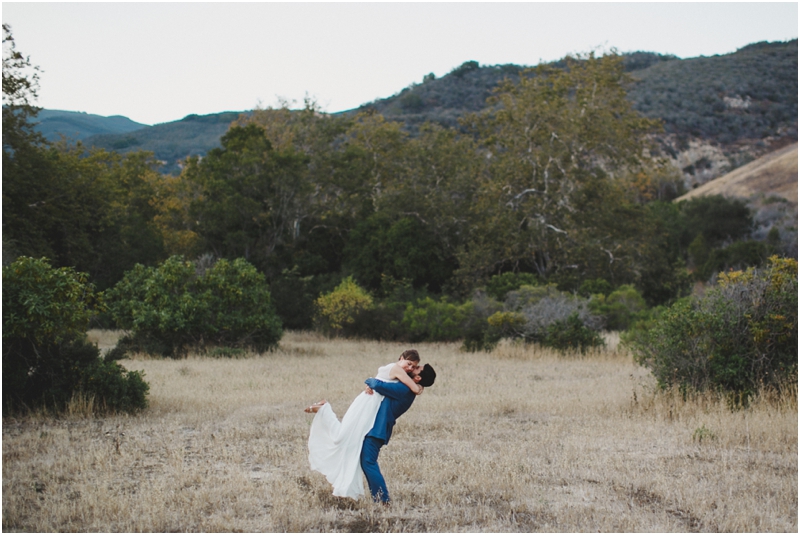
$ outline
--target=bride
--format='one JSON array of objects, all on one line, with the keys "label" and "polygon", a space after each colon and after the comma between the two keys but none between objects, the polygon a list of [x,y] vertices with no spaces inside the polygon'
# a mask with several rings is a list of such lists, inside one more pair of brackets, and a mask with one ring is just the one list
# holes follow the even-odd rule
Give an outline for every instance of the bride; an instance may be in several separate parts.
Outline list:
[{"label": "bride", "polygon": [[[352,403],[340,422],[329,403],[323,400],[305,409],[306,412],[316,413],[311,426],[308,444],[310,465],[312,469],[323,474],[332,485],[334,496],[357,499],[365,494],[360,463],[360,455],[364,437],[371,429],[384,396],[376,392],[372,394],[362,392]],[[418,395],[422,393],[423,387],[415,383],[408,375],[417,371],[419,363],[419,356],[416,350],[408,350],[403,353],[398,361],[379,368],[376,379],[388,382],[401,382]]]}]

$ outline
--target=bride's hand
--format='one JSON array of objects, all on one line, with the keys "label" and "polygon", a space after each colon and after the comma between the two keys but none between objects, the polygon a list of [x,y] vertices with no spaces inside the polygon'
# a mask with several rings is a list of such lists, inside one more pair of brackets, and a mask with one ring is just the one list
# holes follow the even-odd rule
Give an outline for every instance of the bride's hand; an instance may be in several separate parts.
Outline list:
[{"label": "bride's hand", "polygon": [[417,396],[422,394],[424,390],[424,387],[420,385],[416,385],[419,387],[417,392],[415,393]]}]

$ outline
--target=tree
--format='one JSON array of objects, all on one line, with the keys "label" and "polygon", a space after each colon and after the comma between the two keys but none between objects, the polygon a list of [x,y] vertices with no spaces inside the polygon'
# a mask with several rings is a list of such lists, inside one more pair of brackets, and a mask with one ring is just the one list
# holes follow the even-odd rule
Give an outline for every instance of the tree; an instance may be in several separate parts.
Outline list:
[{"label": "tree", "polygon": [[152,186],[159,176],[154,170],[156,164],[147,153],[133,153],[123,156],[103,151],[86,152],[80,144],[74,147],[41,145],[22,146],[4,169],[3,203],[4,246],[14,254],[50,258],[56,266],[71,266],[88,273],[101,289],[111,286],[137,262],[152,264],[164,258],[163,239],[153,220],[156,213],[151,204],[154,193]]},{"label": "tree", "polygon": [[679,203],[680,208],[685,220],[685,230],[682,236],[682,245],[687,248],[696,237],[698,233],[702,233],[709,247],[718,247],[726,242],[734,241],[745,237],[752,229],[752,216],[744,201],[736,199],[729,199],[720,195],[698,197]]},{"label": "tree", "polygon": [[300,222],[307,214],[310,198],[314,193],[313,185],[306,181],[303,169],[307,161],[305,156],[290,149],[280,151],[274,150],[263,129],[254,123],[242,127],[234,125],[222,139],[222,147],[211,151],[202,161],[190,161],[184,173],[185,179],[198,185],[201,195],[190,204],[190,214],[197,222],[195,229],[207,250],[220,258],[242,257],[264,270],[278,245],[296,238]]},{"label": "tree", "polygon": [[407,140],[395,150],[391,146],[381,157],[388,162],[380,171],[380,194],[373,197],[374,213],[358,222],[350,233],[345,251],[345,265],[351,268],[359,281],[374,290],[380,288],[382,275],[411,281],[416,288],[427,286],[432,291],[439,293],[457,266],[456,254],[463,245],[463,228],[468,225],[469,207],[474,198],[481,166],[480,157],[471,139],[435,125],[426,124],[421,127],[419,137]]},{"label": "tree", "polygon": [[4,153],[4,169],[6,164],[5,157],[7,146],[12,152],[22,144],[40,143],[44,139],[34,131],[30,120],[39,110],[31,103],[37,98],[39,75],[40,68],[31,64],[29,58],[16,50],[15,42],[9,24],[3,24],[3,63],[2,86],[3,95],[2,130]]},{"label": "tree", "polygon": [[13,258],[19,256],[47,257],[57,266],[71,266],[88,273],[101,289],[112,285],[136,262],[152,263],[164,258],[162,239],[152,221],[155,213],[151,205],[153,196],[152,185],[157,182],[156,163],[147,153],[132,153],[124,157],[103,151],[88,151],[79,143],[71,147],[65,143],[49,144],[35,132],[30,121],[37,111],[30,103],[35,98],[38,87],[38,69],[31,66],[29,59],[16,51],[9,27],[4,24],[3,95],[3,255]]},{"label": "tree", "polygon": [[[618,237],[618,221],[609,215],[609,210],[625,204],[627,195],[617,182],[619,177],[643,164],[646,134],[654,130],[658,123],[638,116],[624,96],[627,79],[620,56],[608,55],[597,58],[592,54],[584,58],[566,58],[564,70],[544,65],[523,73],[517,83],[507,80],[498,86],[487,112],[467,117],[465,123],[479,138],[486,151],[487,175],[481,184],[472,212],[477,222],[471,230],[469,244],[459,256],[462,277],[482,279],[490,272],[532,270],[545,279],[558,270],[581,269],[604,255],[607,260],[614,258],[611,267],[622,266],[616,249],[628,247],[624,237]],[[593,251],[592,258],[574,258],[578,249]]]}]

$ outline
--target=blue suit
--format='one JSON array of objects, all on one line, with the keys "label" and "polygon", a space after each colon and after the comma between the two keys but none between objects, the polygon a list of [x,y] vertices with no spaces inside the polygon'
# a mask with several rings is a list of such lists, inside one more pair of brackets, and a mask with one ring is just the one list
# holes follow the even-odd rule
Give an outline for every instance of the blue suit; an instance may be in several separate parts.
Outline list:
[{"label": "blue suit", "polygon": [[361,466],[367,480],[373,499],[388,502],[389,498],[388,491],[377,461],[381,447],[389,442],[396,420],[409,409],[417,396],[410,389],[401,383],[388,383],[370,377],[364,382],[373,390],[385,396],[381,404],[372,428],[365,437],[361,452]]}]

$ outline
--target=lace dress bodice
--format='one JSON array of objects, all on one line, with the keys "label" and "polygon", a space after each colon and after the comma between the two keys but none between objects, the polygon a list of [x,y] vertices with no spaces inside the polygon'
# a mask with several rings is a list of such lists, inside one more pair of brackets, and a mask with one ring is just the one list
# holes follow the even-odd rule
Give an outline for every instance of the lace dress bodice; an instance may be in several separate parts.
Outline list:
[{"label": "lace dress bodice", "polygon": [[374,377],[377,379],[386,382],[398,382],[398,379],[390,379],[390,373],[395,363],[390,363],[390,364],[380,367],[376,376]]}]

